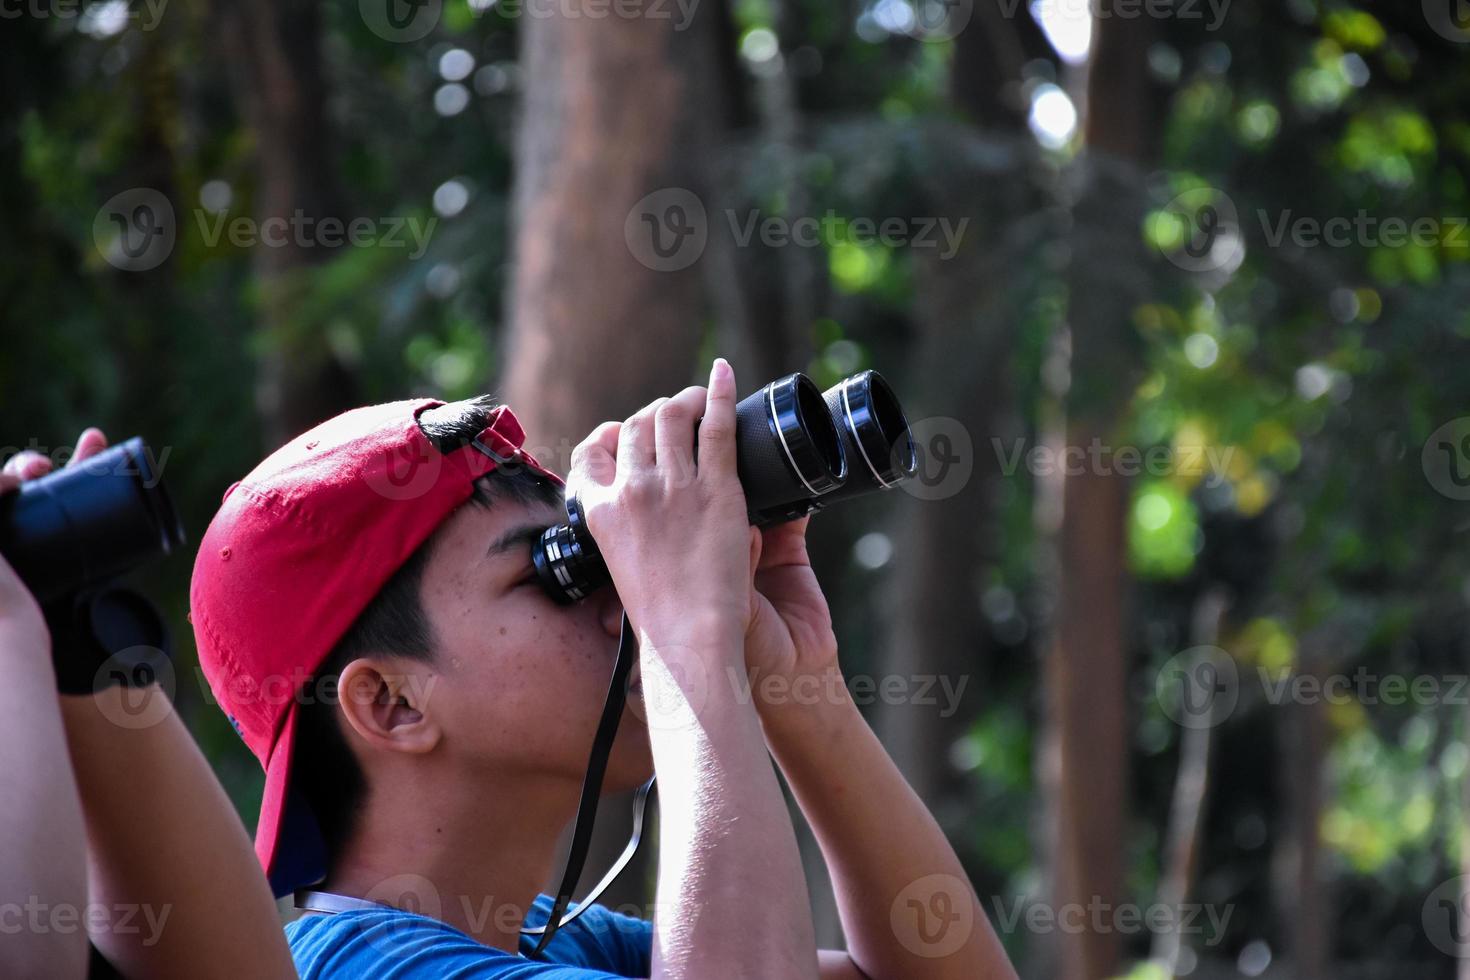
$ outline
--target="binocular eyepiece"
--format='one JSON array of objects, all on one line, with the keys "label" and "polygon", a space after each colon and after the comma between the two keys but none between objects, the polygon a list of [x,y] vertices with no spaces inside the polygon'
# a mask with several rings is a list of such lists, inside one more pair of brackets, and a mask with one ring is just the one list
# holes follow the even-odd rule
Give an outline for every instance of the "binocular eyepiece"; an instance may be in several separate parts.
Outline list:
[{"label": "binocular eyepiece", "polygon": [[[745,493],[751,525],[766,526],[796,519],[835,502],[890,487],[915,474],[918,460],[904,413],[890,386],[876,371],[868,370],[848,377],[824,393],[803,373],[784,376],[741,400],[736,407],[736,469]],[[547,529],[532,549],[533,562],[543,588],[560,603],[577,601],[610,580],[607,569],[574,494],[566,499],[568,522]]]}]

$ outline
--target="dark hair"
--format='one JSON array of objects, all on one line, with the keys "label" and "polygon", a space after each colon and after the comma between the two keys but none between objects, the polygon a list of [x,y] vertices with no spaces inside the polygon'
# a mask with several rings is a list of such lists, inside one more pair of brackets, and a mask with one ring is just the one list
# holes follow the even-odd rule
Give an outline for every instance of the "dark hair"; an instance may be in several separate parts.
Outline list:
[{"label": "dark hair", "polygon": [[[330,867],[353,832],[366,790],[366,779],[339,726],[337,684],[343,669],[360,657],[386,654],[432,663],[436,641],[420,597],[423,573],[438,537],[438,531],[414,551],[363,610],[305,687],[315,695],[300,705],[291,784],[313,811],[325,841]],[[450,452],[467,444],[481,431],[496,404],[489,396],[452,403],[420,413],[419,426],[441,452]],[[469,502],[488,508],[499,500],[557,503],[562,498],[559,486],[525,466],[505,465],[477,480]]]}]

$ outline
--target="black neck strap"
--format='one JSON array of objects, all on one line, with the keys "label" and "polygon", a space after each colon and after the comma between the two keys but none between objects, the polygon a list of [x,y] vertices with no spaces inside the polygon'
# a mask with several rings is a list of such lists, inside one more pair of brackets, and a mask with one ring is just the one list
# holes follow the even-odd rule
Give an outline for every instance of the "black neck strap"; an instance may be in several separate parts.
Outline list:
[{"label": "black neck strap", "polygon": [[[520,929],[521,935],[539,935],[540,939],[531,956],[538,958],[558,929],[579,917],[616,878],[632,859],[641,844],[647,800],[656,780],[651,777],[635,795],[633,833],[622,854],[584,901],[571,914],[565,914],[586,859],[607,764],[626,702],[627,681],[637,654],[635,634],[625,613],[622,622],[618,653],[607,697],[594,740],[585,776],[571,844],[562,879],[545,926]],[[301,890],[296,893],[295,908],[329,914],[382,907],[380,903],[326,892]]]},{"label": "black neck strap", "polygon": [[627,682],[638,652],[636,635],[625,612],[622,618],[618,653],[607,696],[592,747],[582,789],[571,845],[553,906],[544,927],[521,930],[524,935],[541,935],[532,957],[539,957],[557,929],[576,918],[613,880],[635,854],[641,841],[644,812],[647,796],[654,783],[652,778],[640,790],[635,802],[635,819],[633,835],[618,861],[594,890],[575,912],[563,919],[586,860],[607,765],[626,702]]}]

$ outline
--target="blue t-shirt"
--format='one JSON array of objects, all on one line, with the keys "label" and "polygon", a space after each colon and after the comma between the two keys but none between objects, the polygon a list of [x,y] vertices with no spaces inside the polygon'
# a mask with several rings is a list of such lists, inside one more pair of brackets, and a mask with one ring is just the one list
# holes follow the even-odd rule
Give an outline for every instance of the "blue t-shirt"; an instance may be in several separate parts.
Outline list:
[{"label": "blue t-shirt", "polygon": [[[594,906],[556,933],[539,960],[527,960],[539,937],[520,936],[521,957],[482,944],[456,928],[429,917],[392,908],[352,910],[335,914],[306,916],[286,925],[286,935],[296,967],[303,980],[335,980],[364,977],[387,980],[592,980],[615,977],[649,977],[651,970],[652,923]],[[544,925],[550,913],[552,898],[543,894],[536,898],[524,921],[527,928]]]}]

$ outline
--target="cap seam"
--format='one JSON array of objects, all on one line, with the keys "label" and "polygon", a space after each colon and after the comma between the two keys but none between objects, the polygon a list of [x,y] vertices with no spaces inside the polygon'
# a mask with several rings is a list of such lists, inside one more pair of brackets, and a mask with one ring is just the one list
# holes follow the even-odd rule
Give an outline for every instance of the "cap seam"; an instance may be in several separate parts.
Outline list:
[{"label": "cap seam", "polygon": [[324,524],[303,510],[298,498],[287,497],[275,490],[262,490],[241,481],[236,491],[242,491],[261,504],[284,517],[304,526],[320,530],[327,530]]}]

